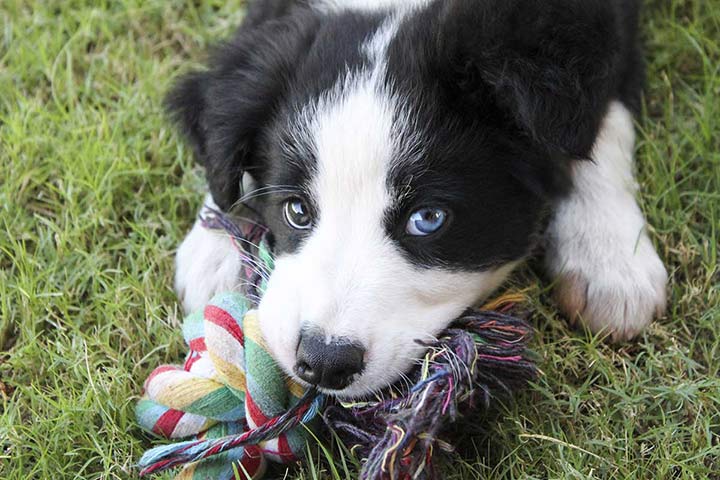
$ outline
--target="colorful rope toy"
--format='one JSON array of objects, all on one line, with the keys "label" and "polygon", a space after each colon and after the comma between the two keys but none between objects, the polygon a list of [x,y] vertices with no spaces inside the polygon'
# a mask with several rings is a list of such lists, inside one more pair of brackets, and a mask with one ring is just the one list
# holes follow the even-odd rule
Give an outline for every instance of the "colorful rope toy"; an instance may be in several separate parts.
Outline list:
[{"label": "colorful rope toy", "polygon": [[241,253],[244,265],[245,292],[220,294],[201,312],[187,317],[182,328],[189,351],[183,366],[158,366],[145,382],[145,394],[135,409],[138,421],[144,429],[166,439],[183,441],[160,446],[146,452],[139,462],[141,476],[183,466],[176,479],[229,479],[261,478],[268,460],[289,464],[302,459],[311,430],[317,431],[320,421],[337,432],[364,459],[361,478],[369,480],[435,478],[432,460],[434,450],[450,448],[439,436],[463,411],[489,404],[495,396],[508,394],[524,386],[539,372],[528,356],[527,346],[532,330],[524,321],[507,314],[523,295],[506,295],[483,309],[469,310],[434,342],[422,344],[429,349],[419,365],[408,375],[412,386],[394,385],[376,398],[346,405],[288,379],[272,359],[260,334],[255,311],[266,278],[273,265],[266,229],[249,218],[231,219],[223,213],[206,208],[202,218],[206,228],[225,230]]}]

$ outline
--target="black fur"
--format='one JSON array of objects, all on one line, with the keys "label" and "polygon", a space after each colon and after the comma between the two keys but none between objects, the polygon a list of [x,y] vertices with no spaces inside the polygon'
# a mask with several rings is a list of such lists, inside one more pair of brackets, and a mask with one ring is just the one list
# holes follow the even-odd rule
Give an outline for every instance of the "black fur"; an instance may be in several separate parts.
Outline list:
[{"label": "black fur", "polygon": [[[634,109],[638,109],[644,69],[637,38],[638,0],[439,0],[407,17],[389,47],[386,84],[394,93],[407,100],[424,141],[425,156],[420,164],[399,162],[389,178],[395,191],[412,191],[387,212],[387,232],[419,266],[442,266],[455,269],[483,269],[521,258],[532,248],[546,206],[571,188],[568,172],[571,162],[588,158],[610,101],[617,99]],[[239,199],[241,172],[249,170],[261,185],[289,185],[300,194],[307,188],[314,164],[312,145],[294,145],[293,122],[301,108],[319,97],[350,72],[363,70],[367,61],[359,48],[378,28],[388,12],[323,14],[307,6],[313,0],[259,0],[251,4],[247,19],[235,38],[213,55],[207,71],[192,73],[180,80],[168,99],[168,106],[192,144],[200,162],[205,165],[211,192],[221,208],[228,209]],[[415,208],[438,205],[451,210],[451,223],[433,238],[412,238],[404,234],[406,218]],[[291,231],[282,221],[281,206],[288,194],[260,196],[257,205],[276,235],[278,251],[292,251],[299,246],[306,232]]]},{"label": "black fur", "polygon": [[[219,47],[212,56],[207,71],[191,73],[182,78],[167,99],[167,108],[175,118],[192,145],[199,161],[205,166],[210,190],[218,206],[228,210],[239,198],[242,173],[259,167],[256,161],[257,139],[287,96],[298,66],[310,50],[319,21],[318,16],[305,9],[298,9],[298,13],[264,21],[253,15],[256,23],[243,27],[231,41]],[[268,2],[269,7],[280,2]]]}]

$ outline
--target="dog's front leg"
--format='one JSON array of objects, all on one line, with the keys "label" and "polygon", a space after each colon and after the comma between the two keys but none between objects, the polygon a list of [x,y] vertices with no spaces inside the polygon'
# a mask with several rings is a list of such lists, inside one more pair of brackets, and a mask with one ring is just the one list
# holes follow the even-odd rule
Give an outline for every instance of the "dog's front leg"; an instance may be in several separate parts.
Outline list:
[{"label": "dog's front leg", "polygon": [[[240,255],[227,234],[222,231],[212,230],[203,226],[202,222],[199,218],[178,249],[176,260],[175,289],[187,313],[202,309],[212,298],[215,294],[225,291],[231,291],[240,289],[240,275],[242,264]],[[208,207],[218,209],[211,196],[207,195],[203,208]]]},{"label": "dog's front leg", "polygon": [[593,332],[605,331],[612,334],[613,340],[622,340],[634,337],[656,316],[665,310],[667,273],[648,235],[645,218],[635,199],[637,187],[633,172],[633,157],[635,136],[632,115],[621,103],[615,102],[610,107],[595,145],[591,161],[576,161],[572,172],[574,187],[572,193],[557,206],[547,232],[546,266],[556,285],[555,293],[559,306],[570,319],[583,321]]}]

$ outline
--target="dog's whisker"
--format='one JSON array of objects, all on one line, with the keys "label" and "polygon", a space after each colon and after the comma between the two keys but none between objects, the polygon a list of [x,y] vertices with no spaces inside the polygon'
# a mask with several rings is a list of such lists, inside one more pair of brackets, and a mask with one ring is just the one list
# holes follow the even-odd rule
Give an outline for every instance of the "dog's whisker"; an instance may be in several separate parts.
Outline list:
[{"label": "dog's whisker", "polygon": [[264,192],[253,192],[241,198],[242,201],[237,203],[232,206],[237,208],[240,204],[244,204],[251,200],[259,198],[270,195],[275,195],[279,194],[284,193],[290,194],[297,193],[297,190],[283,190],[277,189],[279,190],[275,190]]},{"label": "dog's whisker", "polygon": [[[241,256],[241,261],[248,265],[255,267],[263,272],[264,277],[269,277],[271,272],[265,264],[265,261],[257,255],[253,254],[246,248],[240,245],[236,245]],[[247,244],[254,249],[259,249],[260,246],[246,239],[233,235],[229,235],[229,238],[234,242]],[[219,235],[228,235],[218,232],[216,233]]]},{"label": "dog's whisker", "polygon": [[211,234],[229,238],[234,242],[249,246],[250,249],[243,247],[245,246],[236,245],[242,256],[251,261],[247,263],[251,263],[261,270],[267,275],[271,273],[265,265],[265,261],[258,256],[250,252],[250,250],[260,250],[260,245],[238,235],[225,231],[217,231],[211,230]]},{"label": "dog's whisker", "polygon": [[265,195],[284,193],[297,193],[301,190],[299,188],[291,185],[268,185],[248,192],[242,196],[233,204],[233,208],[241,205],[252,199],[258,198]]},{"label": "dog's whisker", "polygon": [[265,281],[269,279],[271,272],[267,268],[262,265],[262,260],[258,259],[254,259],[249,256],[245,257],[241,257],[241,261],[245,266],[250,268],[253,272],[258,274],[262,276]]}]

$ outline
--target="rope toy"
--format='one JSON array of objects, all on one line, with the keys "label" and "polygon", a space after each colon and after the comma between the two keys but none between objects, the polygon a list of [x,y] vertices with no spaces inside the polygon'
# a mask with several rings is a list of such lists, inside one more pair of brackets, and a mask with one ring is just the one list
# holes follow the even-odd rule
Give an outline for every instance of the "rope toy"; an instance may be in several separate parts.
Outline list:
[{"label": "rope toy", "polygon": [[435,478],[432,460],[435,449],[451,450],[451,446],[439,437],[443,429],[464,413],[480,406],[488,407],[493,398],[509,394],[523,387],[539,373],[526,350],[532,331],[525,321],[508,314],[523,298],[523,294],[507,295],[481,309],[469,310],[434,341],[423,343],[428,353],[408,377],[409,385],[393,385],[372,399],[346,404],[293,382],[274,362],[261,336],[255,310],[273,265],[268,230],[250,218],[233,218],[206,207],[201,219],[205,227],[227,233],[243,258],[243,293],[220,293],[203,311],[186,317],[182,332],[189,351],[183,366],[160,366],[146,379],[144,396],[137,404],[136,415],[141,428],[167,440],[185,440],[157,447],[145,453],[139,462],[141,476],[183,466],[176,479],[258,479],[264,474],[268,460],[286,464],[302,460],[311,431],[318,431],[319,416],[364,458],[361,476],[365,480]]}]

